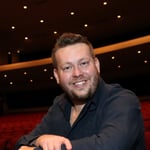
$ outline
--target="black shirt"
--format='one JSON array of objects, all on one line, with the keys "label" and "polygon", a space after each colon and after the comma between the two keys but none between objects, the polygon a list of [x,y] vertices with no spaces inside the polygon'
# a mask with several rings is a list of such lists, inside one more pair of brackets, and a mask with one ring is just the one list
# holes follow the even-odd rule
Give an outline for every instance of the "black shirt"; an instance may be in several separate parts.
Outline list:
[{"label": "black shirt", "polygon": [[[135,94],[127,89],[123,89],[120,85],[116,84],[107,84],[101,79],[98,87],[93,97],[87,101],[87,103],[81,112],[79,116],[72,126],[69,124],[70,119],[71,103],[67,98],[65,94],[63,94],[55,98],[54,103],[40,124],[29,134],[24,136],[17,142],[16,149],[22,145],[29,145],[39,136],[43,134],[53,134],[62,136],[66,137],[70,140],[72,144],[73,150],[145,150],[143,121],[141,113],[141,109],[139,101]],[[65,147],[61,148],[65,150]]]}]

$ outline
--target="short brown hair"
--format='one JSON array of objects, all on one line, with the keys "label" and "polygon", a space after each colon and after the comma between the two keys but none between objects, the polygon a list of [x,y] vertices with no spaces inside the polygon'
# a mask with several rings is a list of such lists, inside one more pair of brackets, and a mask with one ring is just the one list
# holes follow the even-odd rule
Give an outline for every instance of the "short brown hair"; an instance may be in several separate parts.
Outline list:
[{"label": "short brown hair", "polygon": [[55,45],[54,46],[53,50],[52,48],[52,53],[51,55],[54,68],[57,68],[57,62],[55,56],[56,51],[61,48],[71,45],[79,43],[84,43],[88,45],[90,50],[90,52],[93,58],[95,56],[94,54],[93,47],[91,43],[87,38],[88,37],[83,36],[79,34],[71,33],[63,33],[57,40]]}]

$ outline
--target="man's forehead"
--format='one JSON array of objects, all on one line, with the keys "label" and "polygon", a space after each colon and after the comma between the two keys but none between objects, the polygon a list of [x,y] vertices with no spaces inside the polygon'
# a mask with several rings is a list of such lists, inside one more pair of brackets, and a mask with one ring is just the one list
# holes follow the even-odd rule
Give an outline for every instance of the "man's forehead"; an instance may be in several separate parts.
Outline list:
[{"label": "man's forehead", "polygon": [[71,53],[77,53],[75,52],[80,53],[78,52],[83,53],[85,53],[86,51],[86,53],[90,51],[90,49],[88,45],[84,43],[76,43],[78,44],[69,45],[65,47],[61,48],[58,49],[56,53],[58,54],[59,53],[63,54],[67,53],[69,55]]}]

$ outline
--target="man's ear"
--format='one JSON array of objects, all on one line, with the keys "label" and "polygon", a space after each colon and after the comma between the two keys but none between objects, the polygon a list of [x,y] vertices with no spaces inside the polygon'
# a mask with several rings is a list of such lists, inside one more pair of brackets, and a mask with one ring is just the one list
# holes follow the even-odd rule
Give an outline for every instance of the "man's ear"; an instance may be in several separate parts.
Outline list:
[{"label": "man's ear", "polygon": [[95,59],[95,64],[98,71],[100,74],[100,62],[98,58],[96,56]]},{"label": "man's ear", "polygon": [[54,76],[56,80],[57,84],[59,84],[59,79],[58,72],[56,68],[54,68],[53,71]]}]

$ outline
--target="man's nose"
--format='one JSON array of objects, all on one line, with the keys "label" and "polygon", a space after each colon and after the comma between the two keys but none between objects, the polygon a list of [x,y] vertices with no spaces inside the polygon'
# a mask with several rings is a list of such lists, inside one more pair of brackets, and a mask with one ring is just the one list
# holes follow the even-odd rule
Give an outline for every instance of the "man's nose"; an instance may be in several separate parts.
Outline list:
[{"label": "man's nose", "polygon": [[80,67],[79,66],[75,66],[73,70],[73,76],[80,76],[82,73],[82,71]]}]

